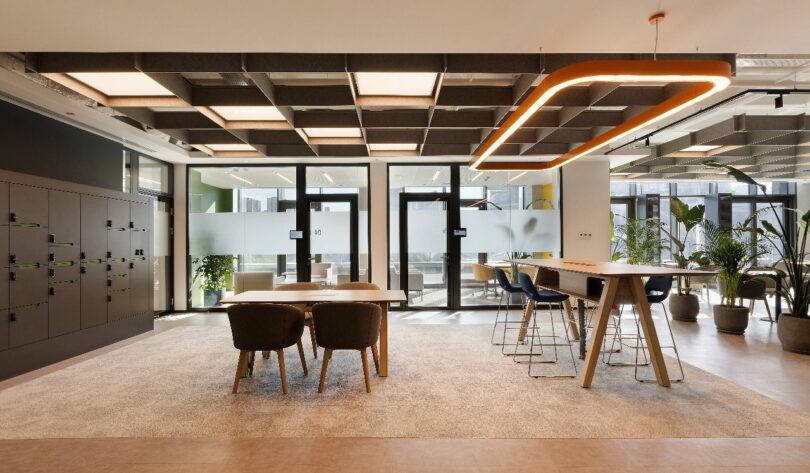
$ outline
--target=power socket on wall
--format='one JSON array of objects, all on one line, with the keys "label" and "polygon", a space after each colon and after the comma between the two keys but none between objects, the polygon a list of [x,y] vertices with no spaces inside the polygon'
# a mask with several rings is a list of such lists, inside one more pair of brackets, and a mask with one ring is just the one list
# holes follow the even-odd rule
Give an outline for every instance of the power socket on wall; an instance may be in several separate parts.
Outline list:
[{"label": "power socket on wall", "polygon": [[591,240],[592,238],[592,234],[590,233],[579,233],[579,240]]}]

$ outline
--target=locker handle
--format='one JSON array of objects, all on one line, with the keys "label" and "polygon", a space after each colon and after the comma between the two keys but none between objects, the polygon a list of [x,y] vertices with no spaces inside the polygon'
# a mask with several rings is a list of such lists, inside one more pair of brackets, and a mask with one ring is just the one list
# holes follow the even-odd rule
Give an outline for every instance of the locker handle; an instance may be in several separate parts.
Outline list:
[{"label": "locker handle", "polygon": [[17,220],[16,213],[12,212],[10,212],[9,215],[9,222],[16,222]]},{"label": "locker handle", "polygon": [[86,253],[83,251],[81,251],[80,254],[80,259],[86,259]]},{"label": "locker handle", "polygon": [[17,320],[16,315],[16,313],[13,313],[13,312],[9,314],[9,321],[11,322],[15,322]]},{"label": "locker handle", "polygon": [[49,243],[55,243],[55,234],[49,234],[48,239]]},{"label": "locker handle", "polygon": [[9,263],[12,264],[16,264],[16,255],[14,254],[10,254],[9,257]]},{"label": "locker handle", "polygon": [[129,228],[135,228],[135,226],[133,221],[130,221],[129,224]]},{"label": "locker handle", "polygon": [[12,281],[16,281],[16,272],[10,272],[9,275],[9,280]]},{"label": "locker handle", "polygon": [[112,222],[113,224],[112,220],[107,220],[106,225],[109,228],[113,227],[112,226]]},{"label": "locker handle", "polygon": [[87,269],[86,266],[82,266],[80,271],[82,274],[86,274],[87,273]]},{"label": "locker handle", "polygon": [[107,301],[110,302],[112,301],[112,296],[110,295],[107,296]]},{"label": "locker handle", "polygon": [[107,282],[107,286],[110,287],[112,286],[112,280],[109,280],[108,278]]},{"label": "locker handle", "polygon": [[107,258],[112,258],[112,252],[108,251],[106,254],[107,254]]},{"label": "locker handle", "polygon": [[55,254],[53,253],[49,253],[48,260],[52,262],[55,261]]},{"label": "locker handle", "polygon": [[132,269],[135,267],[135,264],[131,262],[129,264],[129,268]]},{"label": "locker handle", "polygon": [[55,288],[51,287],[49,289],[49,295],[55,295]]},{"label": "locker handle", "polygon": [[53,278],[55,275],[55,270],[53,269],[49,269],[48,273],[50,278]]}]

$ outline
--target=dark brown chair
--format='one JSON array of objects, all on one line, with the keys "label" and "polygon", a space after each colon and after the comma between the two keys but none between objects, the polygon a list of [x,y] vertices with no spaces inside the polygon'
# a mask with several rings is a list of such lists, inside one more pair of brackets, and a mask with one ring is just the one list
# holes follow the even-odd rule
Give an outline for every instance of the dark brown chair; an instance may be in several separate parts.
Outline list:
[{"label": "dark brown chair", "polygon": [[365,282],[348,282],[339,284],[334,287],[335,290],[380,290],[379,286],[373,283]]},{"label": "dark brown chair", "polygon": [[379,373],[378,357],[376,346],[379,335],[381,320],[381,309],[377,304],[358,302],[331,302],[316,304],[313,308],[313,315],[314,323],[317,328],[316,334],[317,342],[325,350],[318,392],[323,392],[326,375],[329,361],[334,350],[356,350],[360,351],[365,381],[366,391],[371,393],[370,379],[367,356],[367,348],[371,347],[374,356],[376,369]]},{"label": "dark brown chair", "polygon": [[[316,359],[318,358],[317,344],[315,334],[315,329],[313,325],[311,308],[305,304],[294,304],[294,306],[302,309],[305,313],[305,324],[309,330],[313,352]],[[283,284],[277,287],[276,290],[285,291],[320,290],[321,290],[321,286],[319,283],[307,282],[294,282],[296,283]]]},{"label": "dark brown chair", "polygon": [[283,393],[287,395],[288,389],[286,377],[286,369],[283,349],[297,344],[304,374],[308,374],[301,337],[303,333],[305,313],[300,309],[294,306],[278,304],[236,304],[228,307],[227,312],[230,324],[235,348],[240,351],[232,393],[236,395],[241,377],[246,376],[253,373],[253,367],[256,351],[276,352],[279,359],[279,367]]}]

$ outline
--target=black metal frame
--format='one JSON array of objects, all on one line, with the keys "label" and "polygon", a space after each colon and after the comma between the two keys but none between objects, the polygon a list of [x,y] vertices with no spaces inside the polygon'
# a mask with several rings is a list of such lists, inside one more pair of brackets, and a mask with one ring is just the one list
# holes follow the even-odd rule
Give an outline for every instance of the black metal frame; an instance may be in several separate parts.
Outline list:
[{"label": "black metal frame", "polygon": [[306,194],[303,201],[303,211],[296,214],[303,214],[301,219],[297,217],[298,229],[303,232],[304,238],[297,240],[296,250],[297,270],[298,282],[309,282],[311,278],[311,263],[313,259],[311,252],[311,238],[312,234],[311,221],[311,203],[340,202],[350,203],[350,281],[359,281],[359,237],[358,233],[359,221],[359,196],[355,194]]}]

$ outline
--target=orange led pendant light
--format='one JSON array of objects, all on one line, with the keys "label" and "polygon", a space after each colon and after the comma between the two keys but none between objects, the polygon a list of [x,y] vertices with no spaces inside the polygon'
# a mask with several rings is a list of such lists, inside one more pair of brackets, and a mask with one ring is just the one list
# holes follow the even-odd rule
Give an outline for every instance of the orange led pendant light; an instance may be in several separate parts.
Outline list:
[{"label": "orange led pendant light", "polygon": [[[731,65],[724,61],[647,60],[598,60],[580,63],[562,68],[548,75],[529,95],[498,129],[489,136],[475,152],[469,167],[474,170],[495,170],[524,171],[553,169],[589,154],[636,131],[674,114],[719,92],[729,86],[731,75]],[[550,161],[541,162],[495,161],[487,159],[536,112],[558,93],[569,87],[597,82],[640,83],[648,82],[659,83],[687,83],[692,84],[659,104],[633,117],[602,134]]]}]

